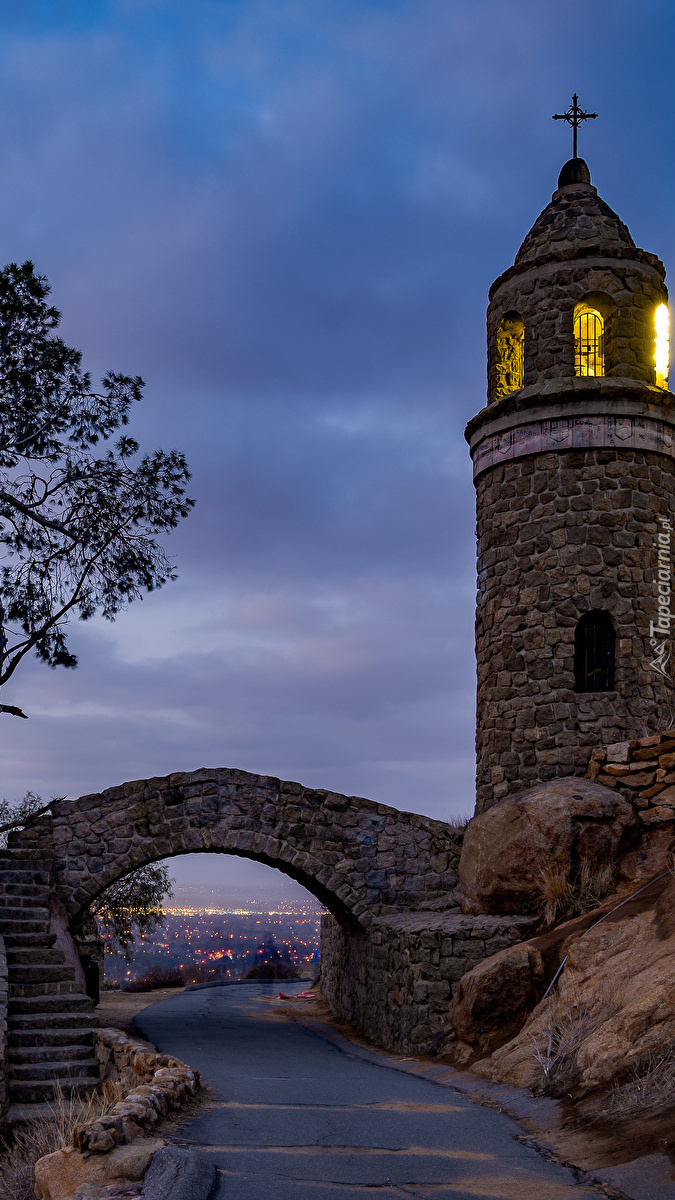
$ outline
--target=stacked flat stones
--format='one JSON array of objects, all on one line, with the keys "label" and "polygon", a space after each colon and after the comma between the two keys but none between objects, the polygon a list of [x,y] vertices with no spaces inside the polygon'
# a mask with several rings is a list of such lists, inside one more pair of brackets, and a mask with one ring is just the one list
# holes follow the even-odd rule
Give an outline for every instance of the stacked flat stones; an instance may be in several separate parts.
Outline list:
[{"label": "stacked flat stones", "polygon": [[117,1146],[131,1143],[149,1132],[154,1124],[168,1115],[170,1110],[178,1108],[195,1094],[200,1085],[200,1073],[174,1057],[149,1051],[147,1045],[136,1042],[116,1030],[99,1030],[96,1035],[98,1056],[102,1071],[102,1082],[116,1084],[123,1096],[104,1116],[91,1119],[75,1126],[72,1135],[72,1146],[90,1153],[105,1153]]},{"label": "stacked flat stones", "polygon": [[596,749],[592,752],[588,775],[599,783],[619,791],[635,806],[639,820],[644,826],[667,825],[675,820],[675,728],[659,734],[622,742]]},{"label": "stacked flat stones", "polygon": [[[527,236],[513,266],[492,285],[488,315],[488,405],[467,426],[477,494],[478,582],[476,626],[477,680],[477,812],[537,782],[586,772],[592,747],[657,731],[673,700],[671,682],[650,668],[649,624],[657,612],[657,517],[675,517],[675,396],[654,384],[654,311],[666,298],[663,266],[655,256],[636,248],[625,225],[598,196],[583,160],[572,160],[562,171],[558,190]],[[581,615],[594,609],[608,611],[617,634],[615,691],[592,693],[575,692],[574,632]],[[525,387],[502,398],[496,396],[496,332],[502,318],[516,311],[525,325]],[[605,316],[605,377],[574,376],[574,308],[590,300]]]}]

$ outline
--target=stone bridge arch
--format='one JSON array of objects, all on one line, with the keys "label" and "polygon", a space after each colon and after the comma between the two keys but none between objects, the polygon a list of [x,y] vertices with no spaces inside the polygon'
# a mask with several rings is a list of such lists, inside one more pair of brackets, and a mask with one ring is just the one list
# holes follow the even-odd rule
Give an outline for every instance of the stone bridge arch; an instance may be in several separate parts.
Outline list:
[{"label": "stone bridge arch", "polygon": [[377,916],[402,910],[446,906],[457,881],[457,832],[442,822],[367,800],[232,769],[206,769],[131,782],[74,800],[56,801],[48,812],[9,837],[11,846],[53,860],[53,883],[74,928],[83,911],[106,887],[136,868],[159,859],[200,851],[221,852],[247,857],[279,869],[312,892],[342,925],[365,930]]}]

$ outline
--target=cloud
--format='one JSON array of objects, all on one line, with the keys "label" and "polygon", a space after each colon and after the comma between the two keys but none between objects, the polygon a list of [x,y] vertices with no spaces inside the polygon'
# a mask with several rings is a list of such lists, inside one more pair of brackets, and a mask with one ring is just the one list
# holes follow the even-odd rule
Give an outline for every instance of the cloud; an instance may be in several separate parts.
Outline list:
[{"label": "cloud", "polygon": [[6,259],[32,257],[51,279],[65,335],[96,374],[111,367],[145,375],[148,389],[133,426],[144,447],[177,445],[189,453],[197,508],[169,541],[181,579],[133,607],[112,626],[95,620],[72,631],[82,665],[72,674],[29,664],[6,694],[32,713],[30,721],[1,725],[4,794],[97,791],[120,780],[204,765],[235,765],[358,794],[439,816],[472,807],[474,519],[470,464],[461,429],[485,401],[484,311],[489,283],[507,264],[555,185],[568,135],[550,120],[574,91],[601,116],[582,137],[602,194],[634,226],[635,239],[668,258],[673,248],[668,158],[669,75],[662,62],[674,25],[670,6],[572,2],[563,10],[524,0],[505,6],[496,0],[198,0],[194,3],[77,0],[67,6],[8,6],[0,16],[3,187],[0,208]]}]

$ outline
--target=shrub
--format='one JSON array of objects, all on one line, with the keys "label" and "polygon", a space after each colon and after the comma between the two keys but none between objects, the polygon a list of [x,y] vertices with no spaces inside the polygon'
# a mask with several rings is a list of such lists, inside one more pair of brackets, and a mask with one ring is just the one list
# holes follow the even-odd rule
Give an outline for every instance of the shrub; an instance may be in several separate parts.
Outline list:
[{"label": "shrub", "polygon": [[551,1003],[549,1027],[537,1037],[532,1039],[534,1055],[541,1069],[540,1091],[556,1099],[567,1094],[579,1084],[581,1072],[578,1066],[578,1054],[582,1044],[611,1016],[611,1008],[600,996],[591,1003],[572,1003],[564,1007],[560,1001]]},{"label": "shrub", "polygon": [[611,892],[614,880],[614,868],[609,864],[594,868],[587,861],[583,861],[578,872],[572,876],[564,868],[552,867],[541,869],[538,882],[539,904],[545,926],[549,928],[556,924],[587,912],[596,907],[605,896]]},{"label": "shrub", "polygon": [[178,967],[170,966],[165,968],[152,968],[142,976],[128,981],[121,989],[125,992],[148,992],[153,990],[177,987],[183,986],[185,981],[182,970]]},{"label": "shrub", "polygon": [[268,961],[257,964],[245,974],[244,979],[296,979],[300,977],[297,967],[292,963],[285,961]]},{"label": "shrub", "polygon": [[611,1120],[623,1117],[654,1116],[672,1112],[675,1102],[675,1049],[671,1046],[660,1053],[648,1055],[635,1064],[628,1080],[615,1084],[598,1114],[598,1120]]},{"label": "shrub", "polygon": [[458,831],[464,831],[472,818],[472,815],[468,813],[454,813],[443,818],[445,824]]}]

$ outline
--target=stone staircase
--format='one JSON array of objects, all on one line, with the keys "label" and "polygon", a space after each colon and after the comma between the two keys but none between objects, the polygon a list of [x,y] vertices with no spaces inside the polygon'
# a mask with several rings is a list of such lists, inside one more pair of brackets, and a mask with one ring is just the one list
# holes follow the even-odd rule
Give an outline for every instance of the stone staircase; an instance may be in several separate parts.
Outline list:
[{"label": "stone staircase", "polygon": [[75,969],[67,963],[64,953],[55,947],[56,934],[52,932],[49,903],[52,862],[30,856],[31,852],[8,849],[0,852],[0,933],[4,938],[7,957],[9,994],[8,1005],[8,1121],[12,1124],[35,1117],[56,1097],[59,1085],[63,1096],[92,1093],[99,1083],[99,1070],[93,1047],[93,1030],[98,1024],[92,1000],[83,994],[75,980]]}]

